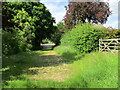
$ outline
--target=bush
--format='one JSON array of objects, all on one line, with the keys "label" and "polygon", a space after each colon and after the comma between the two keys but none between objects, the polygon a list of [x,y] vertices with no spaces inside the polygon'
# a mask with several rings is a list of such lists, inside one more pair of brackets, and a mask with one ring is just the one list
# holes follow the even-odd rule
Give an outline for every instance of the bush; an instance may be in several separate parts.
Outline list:
[{"label": "bush", "polygon": [[113,29],[105,28],[106,34],[105,39],[109,39],[120,38],[120,29]]},{"label": "bush", "polygon": [[19,52],[19,48],[18,50],[19,46],[18,41],[16,36],[15,33],[8,32],[4,31],[2,31],[2,51],[3,55],[8,55],[13,54]]},{"label": "bush", "polygon": [[23,51],[28,51],[32,46],[26,42],[26,38],[24,38],[22,34],[21,35],[22,31],[20,32],[16,31],[18,30],[13,30],[12,32],[8,32],[3,30],[2,33],[2,49],[3,57],[5,55],[9,55],[16,54]]},{"label": "bush", "polygon": [[75,27],[77,28],[71,29],[73,30],[66,32],[68,33],[65,33],[61,40],[61,45],[64,46],[71,46],[75,48],[79,53],[88,53],[95,50],[98,50],[99,44],[99,40],[100,38],[104,38],[106,35],[107,31],[103,30],[106,28],[102,27],[101,27],[89,24],[90,23],[85,23],[87,24],[79,24]]}]

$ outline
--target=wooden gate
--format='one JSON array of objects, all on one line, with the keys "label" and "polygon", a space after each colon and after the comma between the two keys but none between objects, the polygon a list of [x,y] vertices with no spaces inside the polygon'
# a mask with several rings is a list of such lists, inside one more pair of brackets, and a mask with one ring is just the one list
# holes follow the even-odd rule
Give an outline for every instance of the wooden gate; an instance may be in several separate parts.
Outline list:
[{"label": "wooden gate", "polygon": [[107,52],[110,51],[110,52],[119,51],[120,49],[120,38],[115,38],[117,39],[99,39],[99,50],[100,52],[107,51]]}]

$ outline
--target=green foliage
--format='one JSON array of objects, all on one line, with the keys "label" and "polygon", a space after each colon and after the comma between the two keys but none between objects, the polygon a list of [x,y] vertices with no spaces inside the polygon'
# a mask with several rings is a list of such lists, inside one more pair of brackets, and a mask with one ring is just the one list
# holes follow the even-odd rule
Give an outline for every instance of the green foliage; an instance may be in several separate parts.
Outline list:
[{"label": "green foliage", "polygon": [[3,55],[8,55],[19,52],[19,51],[18,47],[19,48],[18,44],[19,46],[18,42],[18,38],[16,37],[16,33],[12,33],[12,35],[10,32],[2,31],[2,39],[3,37],[2,42],[2,51]]},{"label": "green foliage", "polygon": [[105,39],[109,39],[120,38],[120,29],[113,29],[105,28],[104,31],[105,29],[106,33]]},{"label": "green foliage", "polygon": [[118,29],[112,29],[106,28],[101,25],[93,24],[88,23],[84,24],[79,23],[76,27],[71,30],[70,30],[63,35],[61,41],[61,47],[66,46],[74,48],[76,50],[77,50],[78,55],[80,53],[91,53],[89,52],[94,51],[98,50],[99,46],[99,39],[109,39],[116,38],[120,38],[120,30]]},{"label": "green foliage", "polygon": [[[14,16],[12,20],[16,25],[17,26],[14,26],[10,29],[12,30],[11,32],[7,30],[3,30],[3,54],[6,55],[15,54],[19,52],[26,51],[27,51],[32,48],[31,41],[34,36],[33,29],[35,28],[31,25],[33,25],[32,20],[32,19],[24,9],[20,10],[19,9],[17,15]],[[7,26],[6,29],[8,29]]]},{"label": "green foliage", "polygon": [[51,35],[50,40],[57,45],[61,44],[60,43],[60,41],[62,33],[59,31],[58,32],[56,28],[56,31]]},{"label": "green foliage", "polygon": [[[2,27],[4,31],[8,31],[3,34],[3,37],[4,43],[3,41],[4,47],[6,49],[7,50],[2,52],[6,52],[7,55],[10,54],[17,52],[24,51],[26,51],[26,49],[40,49],[40,44],[42,41],[42,40],[51,36],[51,34],[55,32],[53,24],[54,23],[54,19],[51,15],[51,14],[42,3],[38,2],[8,2],[4,2],[2,6],[2,13],[3,11],[2,17],[3,27]],[[14,43],[17,50],[15,52],[14,50],[16,49],[12,49],[11,43]],[[4,37],[4,35],[9,38],[9,42],[8,39]],[[7,46],[10,46],[11,49],[7,49],[8,47]],[[15,37],[14,39],[13,41],[13,37]],[[12,53],[7,53],[10,52]],[[14,33],[15,31],[15,35]],[[6,47],[5,45],[7,45]],[[8,35],[10,36],[7,36]]]},{"label": "green foliage", "polygon": [[47,44],[51,42],[46,38],[47,39],[42,40],[42,44]]},{"label": "green foliage", "polygon": [[2,34],[2,51],[3,55],[7,55],[16,54],[20,52],[26,51],[30,51],[29,50],[31,47],[31,45],[27,43],[26,42],[26,38],[23,37],[23,34],[24,32],[20,30],[16,31],[16,30],[17,29],[13,30],[12,34],[11,32],[4,31],[3,29]]},{"label": "green foliage", "polygon": [[59,22],[57,25],[57,27],[60,32],[64,32],[65,30],[65,26],[64,22]]},{"label": "green foliage", "polygon": [[106,33],[104,30],[104,27],[95,26],[88,23],[84,24],[78,24],[75,29],[74,27],[71,31],[66,32],[68,33],[65,33],[61,40],[61,45],[64,46],[69,46],[73,47],[77,50],[79,51],[77,52],[84,53],[88,53],[94,50],[98,50],[99,44],[99,40],[100,38],[104,38]]},{"label": "green foliage", "polygon": [[32,39],[35,37],[34,30],[34,25],[33,27],[34,23],[33,20],[29,15],[23,8],[22,10],[18,10],[18,12],[16,16],[14,16],[14,19],[12,19],[15,23],[16,24],[15,29],[17,28],[17,30],[16,30],[21,37],[22,38],[25,40],[23,41],[24,43],[27,42],[30,46],[31,44],[31,47],[29,49],[33,48],[32,47]]},{"label": "green foliage", "polygon": [[58,26],[54,26],[54,30],[55,32],[51,35],[50,40],[56,44],[56,45],[60,45],[60,41],[61,37],[64,32],[65,28],[64,27],[64,23],[61,22],[56,25]]},{"label": "green foliage", "polygon": [[[54,49],[57,53],[65,58],[67,62],[71,62],[75,60],[77,60],[77,55],[78,55],[76,50],[74,50],[76,49],[70,46],[57,46],[59,47],[55,47]],[[82,56],[82,55],[81,54],[81,56]]]}]

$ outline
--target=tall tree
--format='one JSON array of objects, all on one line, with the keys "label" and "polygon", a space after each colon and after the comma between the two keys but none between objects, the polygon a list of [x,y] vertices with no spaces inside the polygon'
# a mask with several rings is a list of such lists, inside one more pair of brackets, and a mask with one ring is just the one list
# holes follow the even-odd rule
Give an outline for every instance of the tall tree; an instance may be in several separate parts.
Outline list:
[{"label": "tall tree", "polygon": [[67,10],[66,14],[64,18],[64,21],[67,28],[71,28],[79,21],[81,21],[83,23],[87,22],[94,23],[102,23],[100,24],[106,23],[107,19],[111,13],[110,9],[109,8],[109,4],[106,2],[69,2],[68,6],[66,6],[66,10]]},{"label": "tall tree", "polygon": [[[3,3],[2,11],[3,13],[2,17],[3,29],[7,31],[11,31],[12,33],[12,28],[16,27],[20,29],[21,30],[23,30],[24,27],[24,30],[28,29],[34,31],[34,33],[35,35],[33,39],[32,40],[33,49],[40,49],[40,44],[42,41],[42,39],[44,39],[48,37],[50,37],[51,34],[54,33],[55,30],[52,29],[54,28],[53,24],[55,21],[53,17],[52,18],[51,14],[42,3],[38,2],[5,2],[7,3]],[[32,27],[30,28],[29,28],[23,25],[26,25]],[[23,13],[21,12],[23,9]],[[33,29],[34,26],[34,30]]]},{"label": "tall tree", "polygon": [[54,29],[55,31],[51,36],[49,39],[54,43],[55,43],[55,46],[60,45],[60,40],[62,35],[65,31],[64,24],[63,22],[59,22],[55,27]]}]

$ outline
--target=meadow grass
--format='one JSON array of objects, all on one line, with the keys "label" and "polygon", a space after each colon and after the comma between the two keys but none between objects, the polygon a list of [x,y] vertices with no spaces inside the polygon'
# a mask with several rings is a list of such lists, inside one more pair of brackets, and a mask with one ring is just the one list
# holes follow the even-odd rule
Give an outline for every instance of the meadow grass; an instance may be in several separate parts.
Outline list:
[{"label": "meadow grass", "polygon": [[[4,70],[3,75],[3,85],[4,88],[117,88],[118,86],[118,54],[94,52],[87,54],[81,58],[80,59],[77,53],[76,55],[76,52],[74,56],[71,56],[71,53],[74,53],[72,50],[72,48],[62,47],[56,47],[55,50],[56,51],[58,52],[59,50],[59,55],[55,54],[55,52],[53,54],[53,51],[36,51],[29,53],[31,54],[26,53],[22,53],[11,57],[9,57],[9,61],[6,57],[6,66],[2,69]],[[68,60],[68,62],[75,59],[77,60],[69,64],[65,64],[66,60]],[[57,58],[58,60],[58,57],[62,58],[62,63],[60,60],[56,61]],[[69,53],[64,56],[65,51],[66,52],[70,52],[70,55]],[[67,78],[63,78],[63,77],[67,76]],[[64,80],[60,80],[61,77]],[[23,60],[21,63],[20,60]],[[63,58],[61,57],[62,55],[63,57]],[[65,62],[64,60],[65,57]],[[46,77],[41,77],[44,76]],[[44,64],[44,68],[43,66]]]},{"label": "meadow grass", "polygon": [[85,55],[85,57],[80,60],[76,61],[73,63],[74,73],[74,77],[71,78],[72,82],[74,83],[74,87],[81,88],[81,87],[86,88],[117,88],[118,86],[118,54],[108,53],[92,52],[92,53]]},{"label": "meadow grass", "polygon": [[[80,55],[76,53],[74,56],[74,61],[75,59],[77,60],[72,63],[73,72],[73,74],[74,72],[73,77],[72,77],[67,81],[65,82],[70,82],[72,83],[71,87],[76,88],[117,88],[118,86],[118,53],[110,53],[104,52],[106,53],[98,52],[92,52],[92,53],[81,55]],[[74,50],[70,48],[68,49],[67,47],[63,46],[58,46],[60,47],[55,48],[55,51],[60,53],[60,55],[63,55],[65,51],[69,52],[71,52]],[[64,57],[68,59],[70,58],[67,58],[71,56],[69,53],[68,56],[62,56]]]}]

